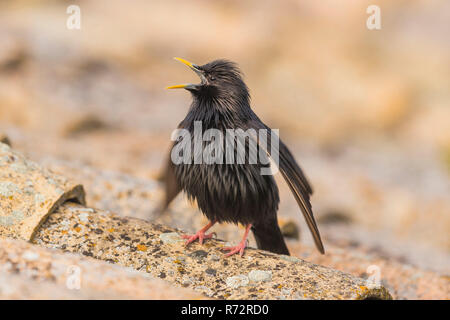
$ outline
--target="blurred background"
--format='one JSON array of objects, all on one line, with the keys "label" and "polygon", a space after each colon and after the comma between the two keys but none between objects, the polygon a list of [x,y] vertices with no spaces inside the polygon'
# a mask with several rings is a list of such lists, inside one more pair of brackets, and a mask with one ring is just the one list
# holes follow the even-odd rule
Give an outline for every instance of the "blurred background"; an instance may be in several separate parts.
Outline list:
[{"label": "blurred background", "polygon": [[[282,199],[279,217],[294,255],[360,275],[368,266],[358,266],[346,259],[336,260],[332,252],[354,252],[409,266],[450,279],[450,2],[433,0],[413,1],[341,1],[335,0],[237,1],[169,1],[149,0],[44,1],[2,0],[0,4],[0,135],[7,135],[14,148],[57,170],[61,166],[83,166],[149,180],[157,177],[170,145],[170,134],[186,114],[191,99],[187,92],[163,90],[168,85],[198,81],[194,73],[172,59],[175,55],[202,64],[220,57],[239,62],[251,91],[253,108],[269,127],[280,129],[280,134],[296,156],[315,189],[312,202],[328,253],[324,258],[316,254],[299,210],[287,187],[279,178]],[[156,219],[192,232],[206,221],[181,196],[170,213]],[[381,30],[368,30],[366,9],[371,3],[381,7]],[[81,7],[81,30],[68,30],[66,8],[72,4]],[[152,220],[151,207],[155,201],[150,199],[137,204],[131,215]],[[237,241],[243,232],[234,226],[219,226],[217,230],[220,238]],[[89,184],[86,180],[89,204],[120,211],[113,201],[104,201],[89,195]],[[410,287],[396,290],[408,297]],[[381,272],[385,274],[391,265],[385,264]]]}]

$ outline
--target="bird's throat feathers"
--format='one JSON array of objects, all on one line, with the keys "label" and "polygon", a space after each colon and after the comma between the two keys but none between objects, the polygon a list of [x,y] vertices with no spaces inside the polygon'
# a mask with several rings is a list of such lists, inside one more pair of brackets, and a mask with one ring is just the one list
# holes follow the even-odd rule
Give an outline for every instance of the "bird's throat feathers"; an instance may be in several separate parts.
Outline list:
[{"label": "bird's throat feathers", "polygon": [[212,124],[215,123],[221,127],[228,124],[230,127],[234,127],[244,119],[248,119],[251,115],[252,111],[250,105],[250,95],[244,83],[244,87],[234,88],[231,90],[227,90],[227,88],[204,88],[200,91],[193,94],[193,100],[188,114],[185,120],[196,121],[201,121]]}]

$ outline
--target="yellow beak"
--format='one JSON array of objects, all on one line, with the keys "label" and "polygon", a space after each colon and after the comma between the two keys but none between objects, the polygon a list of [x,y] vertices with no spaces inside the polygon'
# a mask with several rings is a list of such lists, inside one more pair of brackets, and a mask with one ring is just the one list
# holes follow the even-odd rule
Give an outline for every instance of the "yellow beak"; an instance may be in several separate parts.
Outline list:
[{"label": "yellow beak", "polygon": [[187,85],[188,87],[188,84],[181,84],[179,85],[175,85],[166,87],[166,89],[175,89],[186,88]]},{"label": "yellow beak", "polygon": [[[197,66],[191,62],[179,57],[174,57],[175,60],[177,60],[186,65],[200,76],[202,79],[203,81],[203,76],[200,70],[196,68],[198,67]],[[192,88],[196,86],[197,85],[189,84],[179,84],[181,85],[177,85],[166,87],[166,89],[173,89],[188,88]]]},{"label": "yellow beak", "polygon": [[176,57],[174,57],[174,59],[179,61],[184,64],[193,69],[196,69],[193,63],[190,62],[182,58]]}]

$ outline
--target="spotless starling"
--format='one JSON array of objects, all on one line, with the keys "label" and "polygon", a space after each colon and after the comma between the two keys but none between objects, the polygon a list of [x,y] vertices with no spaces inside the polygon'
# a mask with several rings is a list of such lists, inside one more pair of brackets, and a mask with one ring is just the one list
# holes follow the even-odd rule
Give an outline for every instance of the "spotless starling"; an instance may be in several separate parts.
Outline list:
[{"label": "spotless starling", "polygon": [[[193,100],[186,116],[177,127],[192,135],[187,135],[189,148],[182,150],[184,159],[189,161],[174,161],[172,156],[168,158],[164,176],[166,192],[163,206],[164,210],[180,191],[184,191],[189,199],[196,202],[201,211],[208,218],[209,223],[195,234],[184,236],[187,245],[198,239],[201,245],[204,239],[212,238],[212,233],[205,233],[216,223],[228,222],[245,225],[245,232],[242,241],[236,246],[224,248],[228,256],[238,253],[242,256],[246,247],[249,230],[253,232],[258,248],[280,254],[289,254],[288,250],[277,222],[277,214],[279,203],[279,191],[272,174],[262,174],[262,169],[266,168],[279,170],[290,188],[302,212],[319,251],[324,254],[324,249],[311,207],[310,196],[313,191],[291,152],[272,130],[261,121],[251,108],[249,91],[236,64],[227,60],[216,60],[204,65],[197,65],[180,58],[174,58],[186,65],[198,75],[202,81],[198,84],[187,84],[168,87],[168,89],[183,88],[190,92]],[[270,145],[262,144],[263,140],[253,134],[247,135],[244,144],[239,144],[235,135],[231,135],[232,144],[250,149],[245,152],[244,161],[229,161],[224,159],[230,155],[223,155],[223,161],[216,161],[212,163],[197,161],[198,152],[184,153],[195,149],[195,124],[201,124],[202,133],[212,129],[218,130],[226,138],[220,146],[224,146],[229,138],[228,131],[251,132],[266,131]],[[268,161],[259,160],[250,162],[251,140],[256,143],[257,155],[264,154]],[[182,139],[178,139],[172,146],[171,156],[175,149]],[[201,148],[207,147],[210,140],[201,142]],[[274,143],[272,138],[277,138],[277,150],[273,151]]]}]

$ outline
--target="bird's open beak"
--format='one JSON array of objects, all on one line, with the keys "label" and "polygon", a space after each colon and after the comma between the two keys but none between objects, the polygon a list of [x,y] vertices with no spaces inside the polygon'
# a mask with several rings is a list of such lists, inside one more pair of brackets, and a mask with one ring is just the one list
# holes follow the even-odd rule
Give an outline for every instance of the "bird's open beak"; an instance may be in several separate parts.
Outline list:
[{"label": "bird's open beak", "polygon": [[[198,75],[203,83],[207,81],[203,73],[198,67],[197,65],[190,62],[186,60],[181,58],[176,57],[173,59],[177,60],[186,65]],[[179,85],[176,85],[167,87],[166,89],[178,89],[182,88],[187,89],[195,89],[200,85],[196,84],[183,84]]]}]

